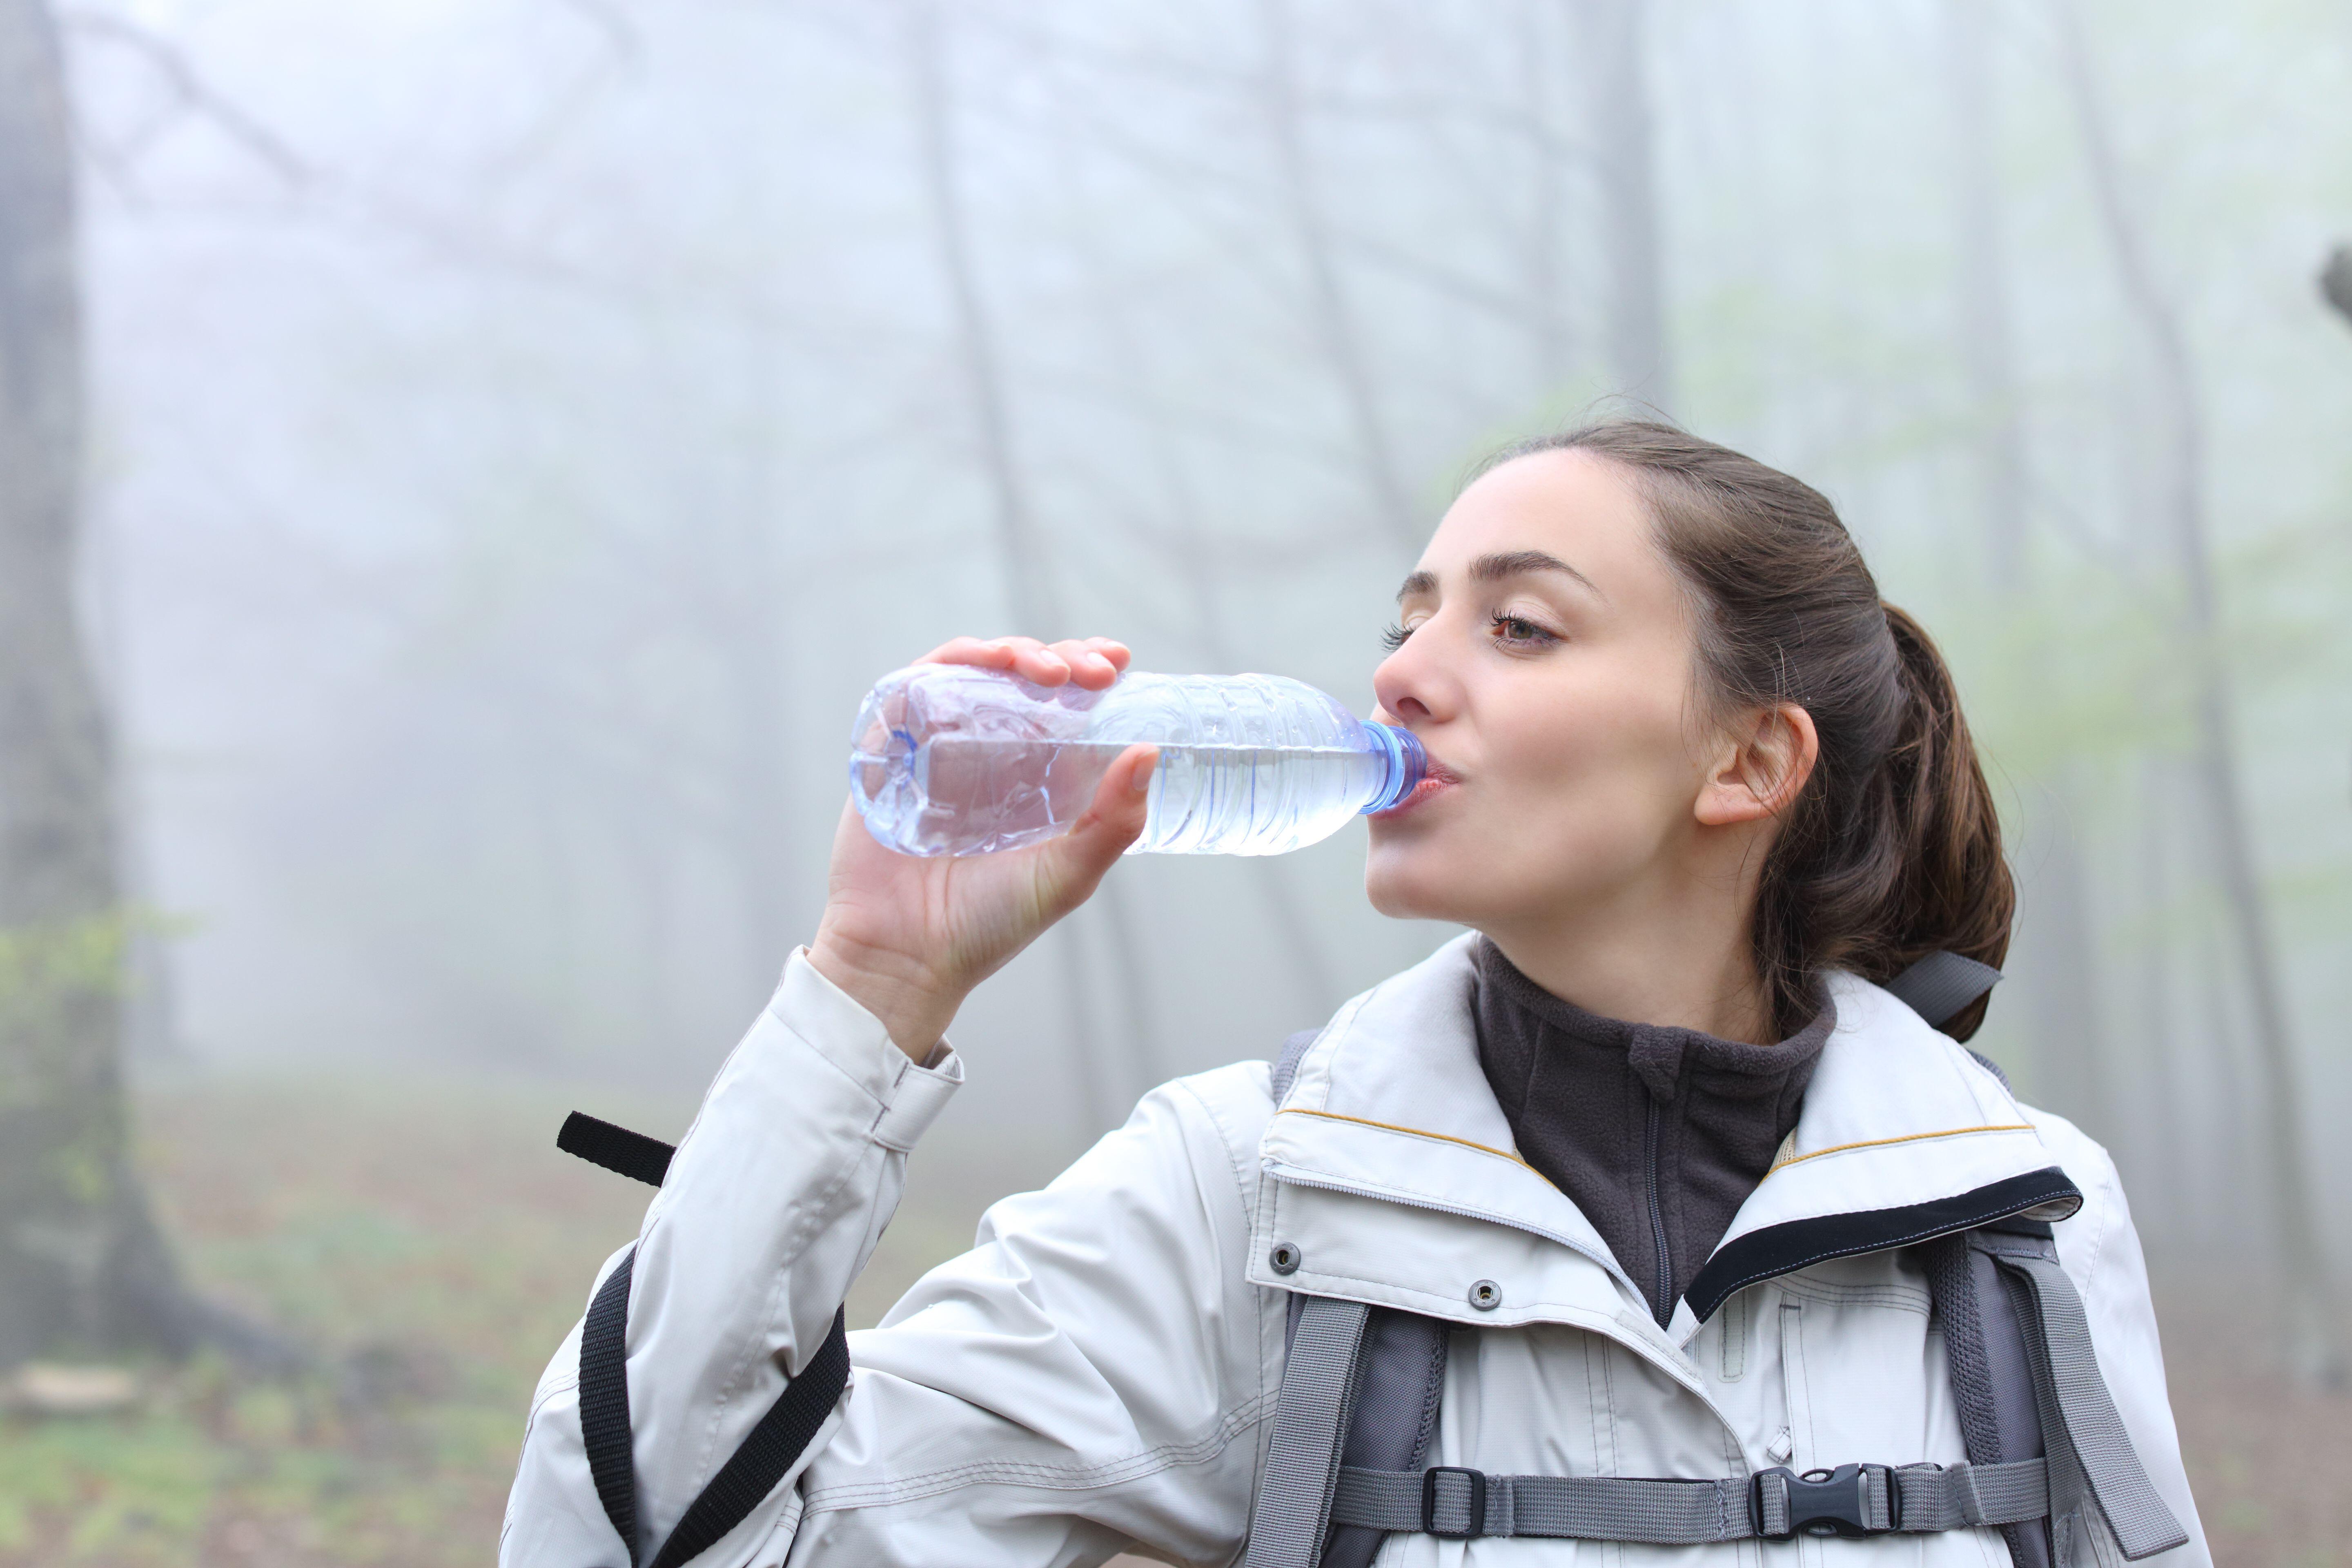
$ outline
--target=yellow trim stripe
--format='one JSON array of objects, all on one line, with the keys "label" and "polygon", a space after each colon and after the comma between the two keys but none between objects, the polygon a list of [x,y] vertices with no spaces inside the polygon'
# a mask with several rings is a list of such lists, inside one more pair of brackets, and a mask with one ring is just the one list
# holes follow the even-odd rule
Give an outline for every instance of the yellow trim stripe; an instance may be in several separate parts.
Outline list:
[{"label": "yellow trim stripe", "polygon": [[2032,1124],[2018,1123],[1963,1127],[1888,1138],[1861,1141],[1833,1145],[1777,1162],[1767,1170],[1767,1176],[1789,1165],[1825,1155],[1857,1149],[1973,1133],[2014,1131],[2033,1131]]},{"label": "yellow trim stripe", "polygon": [[1284,1108],[1276,1114],[1291,1114],[1321,1118],[1454,1143],[1487,1154],[1503,1158],[1532,1171],[1533,1167],[1514,1152],[1449,1135],[1338,1113],[1297,1108]]}]

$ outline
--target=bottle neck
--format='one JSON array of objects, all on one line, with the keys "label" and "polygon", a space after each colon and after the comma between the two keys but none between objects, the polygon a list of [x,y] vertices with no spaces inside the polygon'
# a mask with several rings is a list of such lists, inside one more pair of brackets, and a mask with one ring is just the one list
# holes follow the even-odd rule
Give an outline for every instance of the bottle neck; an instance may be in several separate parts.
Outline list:
[{"label": "bottle neck", "polygon": [[1385,774],[1381,787],[1360,809],[1365,815],[1384,810],[1399,803],[1419,784],[1427,772],[1426,753],[1416,737],[1402,726],[1370,723],[1364,726],[1373,743],[1373,752],[1385,761]]}]

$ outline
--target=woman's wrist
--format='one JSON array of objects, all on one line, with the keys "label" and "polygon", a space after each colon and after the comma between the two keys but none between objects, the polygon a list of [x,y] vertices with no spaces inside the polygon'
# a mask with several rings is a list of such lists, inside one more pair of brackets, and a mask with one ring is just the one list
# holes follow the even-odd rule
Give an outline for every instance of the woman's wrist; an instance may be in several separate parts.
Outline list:
[{"label": "woman's wrist", "polygon": [[878,1019],[899,1048],[919,1065],[928,1063],[962,1001],[962,994],[945,989],[902,960],[894,963],[887,956],[862,952],[820,931],[809,949],[809,961],[818,973]]}]

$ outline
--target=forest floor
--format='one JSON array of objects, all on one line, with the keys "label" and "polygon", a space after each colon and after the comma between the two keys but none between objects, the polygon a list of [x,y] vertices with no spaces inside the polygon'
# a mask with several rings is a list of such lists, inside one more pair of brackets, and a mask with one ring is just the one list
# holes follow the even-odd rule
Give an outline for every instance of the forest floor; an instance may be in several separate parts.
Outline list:
[{"label": "forest floor", "polygon": [[[0,1568],[78,1564],[193,1568],[441,1568],[491,1560],[531,1386],[576,1314],[600,1260],[633,1236],[648,1192],[554,1152],[552,1131],[572,1105],[674,1139],[692,1106],[453,1080],[316,1081],[215,1078],[150,1094],[142,1101],[143,1154],[164,1216],[200,1289],[288,1334],[312,1355],[314,1371],[288,1382],[249,1381],[216,1361],[142,1369],[137,1404],[117,1414],[66,1417],[0,1415]],[[2261,1348],[2192,1292],[2164,1295],[2168,1364],[2193,1480],[2218,1560],[2239,1568],[2352,1565],[2352,1397],[2304,1394],[2263,1369]],[[982,1201],[1052,1168],[1057,1151],[994,1149],[986,1157],[928,1145],[901,1214],[851,1300],[852,1323],[869,1322],[922,1268],[966,1245]]]}]

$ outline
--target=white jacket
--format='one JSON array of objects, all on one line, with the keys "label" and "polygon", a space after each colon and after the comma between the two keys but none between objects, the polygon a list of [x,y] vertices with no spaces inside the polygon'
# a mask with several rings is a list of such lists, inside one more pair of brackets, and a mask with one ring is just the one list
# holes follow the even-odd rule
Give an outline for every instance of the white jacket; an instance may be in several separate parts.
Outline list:
[{"label": "white jacket", "polygon": [[[2055,1231],[2061,1260],[2084,1299],[2101,1369],[2148,1475],[2191,1539],[2158,1563],[2210,1563],[2181,1465],[2139,1246],[2109,1156],[2064,1120],[2021,1106],[1991,1074],[1885,991],[1845,974],[1830,977],[1838,1016],[1780,1160],[1740,1209],[1691,1296],[1740,1284],[1702,1324],[1687,1300],[1664,1331],[1576,1205],[1520,1159],[1475,1058],[1468,937],[1342,1006],[1305,1056],[1284,1103],[1271,1102],[1267,1064],[1254,1060],[1169,1083],[1045,1189],[996,1204],[969,1253],[933,1270],[852,1347],[853,1384],[786,1483],[701,1560],[698,1568],[977,1568],[1093,1563],[1125,1549],[1199,1565],[1240,1559],[1283,1370],[1287,1289],[1404,1308],[1461,1325],[1450,1360],[1433,1462],[1498,1473],[1722,1478],[1764,1468],[1965,1459],[1927,1289],[1899,1241],[1969,1194],[2061,1168],[2085,1200]],[[958,1058],[911,1064],[873,1017],[795,954],[772,1000],[721,1069],[645,1218],[625,1340],[641,1524],[648,1553],[817,1345],[900,1196],[905,1156],[963,1077]],[[506,1568],[626,1568],[593,1484],[578,1425],[576,1326],[536,1391],[500,1549]],[[1555,1540],[1390,1537],[1383,1565],[1687,1560],[1765,1564],[1874,1560],[2008,1568],[1997,1531],[1656,1548]],[[1268,1258],[1278,1242],[1299,1249],[1296,1272],[1278,1277]],[[1491,1310],[1470,1304],[1477,1281],[1500,1286]]]}]

